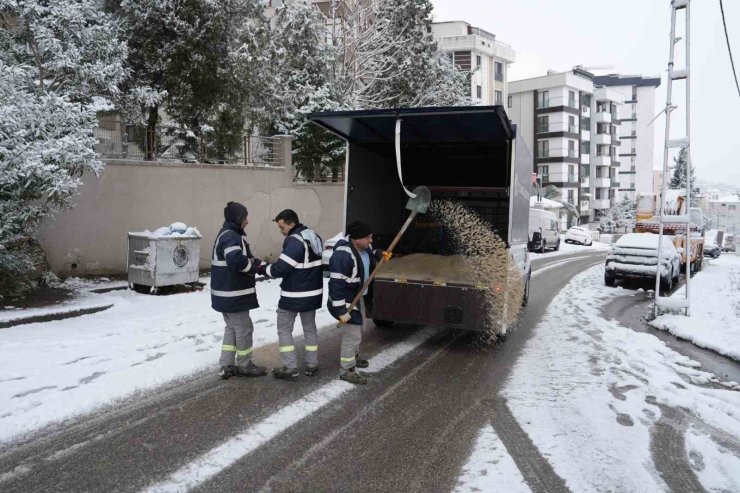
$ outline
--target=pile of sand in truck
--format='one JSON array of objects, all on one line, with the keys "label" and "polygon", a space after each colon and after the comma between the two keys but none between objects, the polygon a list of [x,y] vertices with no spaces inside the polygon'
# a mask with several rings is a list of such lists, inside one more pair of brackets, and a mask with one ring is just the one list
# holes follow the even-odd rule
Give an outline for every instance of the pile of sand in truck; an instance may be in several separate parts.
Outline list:
[{"label": "pile of sand in truck", "polygon": [[481,332],[484,342],[493,342],[515,324],[520,313],[524,290],[522,275],[506,248],[505,242],[491,230],[491,225],[473,211],[458,203],[447,201],[432,201],[428,214],[441,223],[453,244],[453,250],[456,254],[447,256],[419,253],[396,258],[384,266],[379,277],[390,278],[402,278],[478,286],[486,286],[485,299],[487,315],[487,331]]}]

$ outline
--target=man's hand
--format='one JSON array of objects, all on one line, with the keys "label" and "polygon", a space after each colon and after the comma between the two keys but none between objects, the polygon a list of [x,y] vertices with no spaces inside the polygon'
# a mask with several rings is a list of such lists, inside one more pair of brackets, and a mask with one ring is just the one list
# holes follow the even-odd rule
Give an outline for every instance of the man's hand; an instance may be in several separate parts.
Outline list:
[{"label": "man's hand", "polygon": [[351,319],[351,316],[349,312],[339,316],[339,320],[344,324],[348,323]]},{"label": "man's hand", "polygon": [[262,263],[258,265],[256,269],[256,273],[261,275],[263,276],[267,276],[266,270],[268,265],[266,263]]},{"label": "man's hand", "polygon": [[386,251],[382,252],[382,255],[384,262],[389,262],[391,259],[393,255],[392,252],[391,252]]}]

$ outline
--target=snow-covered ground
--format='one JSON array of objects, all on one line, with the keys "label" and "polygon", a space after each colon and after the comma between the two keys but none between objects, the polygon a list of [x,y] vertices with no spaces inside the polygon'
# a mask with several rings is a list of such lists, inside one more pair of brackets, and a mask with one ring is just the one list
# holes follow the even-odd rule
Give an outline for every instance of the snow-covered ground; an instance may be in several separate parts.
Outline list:
[{"label": "snow-covered ground", "polygon": [[[740,360],[740,255],[725,253],[717,259],[704,259],[704,268],[691,279],[691,316],[668,314],[660,316],[650,323],[654,327],[671,333],[678,337],[692,341],[696,345],[713,350],[723,355]],[[681,288],[673,294],[671,298],[680,299],[685,298],[685,289]]]},{"label": "snow-covered ground", "polygon": [[[58,321],[22,325],[0,330],[0,443],[52,423],[99,408],[139,391],[154,387],[208,368],[214,368],[218,360],[223,332],[223,317],[210,308],[210,294],[207,288],[202,291],[165,296],[145,295],[126,290],[97,294],[89,292],[87,285],[80,285],[82,291],[77,299],[63,305],[71,310],[81,306],[113,304],[111,308],[98,313]],[[276,342],[275,311],[279,295],[279,279],[257,283],[260,308],[252,312],[252,319],[255,324],[254,348]],[[59,310],[58,305],[52,308],[6,311],[8,318],[46,313]],[[334,320],[323,307],[317,314],[317,326],[326,328]]]},{"label": "snow-covered ground", "polygon": [[[740,417],[740,393],[737,385],[721,382],[713,375],[701,370],[700,364],[672,350],[653,335],[637,332],[601,317],[601,307],[616,297],[625,295],[624,291],[606,288],[603,283],[604,267],[596,266],[578,275],[561,291],[548,308],[514,368],[503,393],[514,417],[555,471],[573,492],[614,491],[666,491],[668,487],[661,477],[651,450],[651,434],[667,409],[686,415],[689,427],[684,436],[686,459],[705,488],[726,491],[740,491]],[[500,444],[490,440],[489,447],[477,447],[469,462],[459,482],[480,488],[488,478],[510,473],[511,463],[507,460],[490,460],[490,449],[498,448],[497,457],[503,454]],[[725,447],[729,440],[733,445],[734,451]]]}]

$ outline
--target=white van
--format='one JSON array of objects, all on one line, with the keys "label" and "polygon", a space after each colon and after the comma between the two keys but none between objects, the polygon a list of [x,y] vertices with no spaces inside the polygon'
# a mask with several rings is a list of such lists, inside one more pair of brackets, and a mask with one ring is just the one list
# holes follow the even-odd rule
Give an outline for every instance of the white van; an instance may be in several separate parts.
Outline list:
[{"label": "white van", "polygon": [[560,237],[557,216],[552,212],[537,208],[530,208],[529,213],[529,226],[528,247],[529,251],[544,253],[547,248],[551,249],[558,250],[560,246]]}]

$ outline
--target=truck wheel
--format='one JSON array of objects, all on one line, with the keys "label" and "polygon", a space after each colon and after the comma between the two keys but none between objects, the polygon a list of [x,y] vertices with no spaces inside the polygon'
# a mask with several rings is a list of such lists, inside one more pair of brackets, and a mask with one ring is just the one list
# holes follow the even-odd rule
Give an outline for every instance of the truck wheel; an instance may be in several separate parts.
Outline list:
[{"label": "truck wheel", "polygon": [[661,287],[662,291],[666,292],[670,292],[672,290],[673,286],[673,275],[670,276],[666,278],[661,278]]},{"label": "truck wheel", "polygon": [[605,285],[609,287],[614,287],[616,282],[616,278],[615,275],[607,270],[604,277]]},{"label": "truck wheel", "polygon": [[560,240],[559,238],[554,249],[556,251],[558,251],[560,247]]},{"label": "truck wheel", "polygon": [[392,321],[383,320],[373,319],[373,321],[376,327],[381,328],[388,328],[393,326],[394,322]]}]

